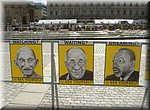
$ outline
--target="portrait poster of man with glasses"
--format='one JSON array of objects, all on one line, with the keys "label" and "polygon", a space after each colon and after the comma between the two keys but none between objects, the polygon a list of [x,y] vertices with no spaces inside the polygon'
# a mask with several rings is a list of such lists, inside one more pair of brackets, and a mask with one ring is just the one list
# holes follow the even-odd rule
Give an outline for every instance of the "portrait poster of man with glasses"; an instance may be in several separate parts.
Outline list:
[{"label": "portrait poster of man with glasses", "polygon": [[89,85],[93,83],[93,63],[94,65],[93,58],[93,45],[87,45],[89,44],[77,45],[79,44],[73,45],[61,45],[60,43],[59,47],[59,51],[60,71],[60,79],[59,77],[60,83],[65,84],[85,84]]},{"label": "portrait poster of man with glasses", "polygon": [[105,72],[105,77],[104,81],[105,85],[120,86],[138,86],[139,82],[139,77],[140,65],[141,47],[140,45],[133,44],[130,46],[126,43],[124,43],[128,45],[124,45],[122,42],[122,44],[114,45],[107,45],[106,52],[107,52],[106,55]]}]

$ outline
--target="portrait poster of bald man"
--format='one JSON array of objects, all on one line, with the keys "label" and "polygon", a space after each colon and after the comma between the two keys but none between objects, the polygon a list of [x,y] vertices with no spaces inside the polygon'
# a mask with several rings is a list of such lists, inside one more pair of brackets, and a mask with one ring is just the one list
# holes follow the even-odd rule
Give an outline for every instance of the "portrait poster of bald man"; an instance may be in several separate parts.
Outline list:
[{"label": "portrait poster of bald man", "polygon": [[14,43],[10,44],[11,61],[12,78],[12,81],[15,82],[32,83],[41,83],[43,82],[43,78],[42,61],[42,45],[40,44],[30,44],[31,42],[30,43],[26,42],[27,44],[22,44],[22,42],[21,41],[19,45],[19,43],[17,44]]},{"label": "portrait poster of bald man", "polygon": [[139,79],[140,67],[141,49],[141,45],[135,44],[133,44],[129,43],[131,45],[128,45],[128,43],[123,43],[117,43],[117,46],[116,43],[111,43],[111,44],[106,46],[106,57],[105,66],[104,81],[104,85],[113,86],[138,86],[139,84]]},{"label": "portrait poster of bald man", "polygon": [[73,42],[69,41],[71,42],[65,42],[61,44],[59,44],[59,80],[60,84],[65,84],[82,85],[89,85],[93,84],[93,80],[94,60],[93,54],[94,52],[93,48],[93,44],[86,42]]}]

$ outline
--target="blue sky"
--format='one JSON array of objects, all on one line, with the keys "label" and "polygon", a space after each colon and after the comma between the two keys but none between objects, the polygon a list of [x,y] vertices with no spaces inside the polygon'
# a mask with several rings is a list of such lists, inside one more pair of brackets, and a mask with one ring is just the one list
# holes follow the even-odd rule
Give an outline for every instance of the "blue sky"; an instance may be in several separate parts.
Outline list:
[{"label": "blue sky", "polygon": [[46,4],[47,4],[47,0],[32,0],[35,2],[40,2]]},{"label": "blue sky", "polygon": [[[47,4],[47,0],[0,0],[0,3],[1,1],[5,1],[6,2],[6,1],[34,1],[34,2],[40,2],[45,4]],[[147,3],[149,0],[119,0],[119,1],[126,1],[127,3],[128,1],[132,1],[133,2],[133,1],[136,1],[136,2],[138,1],[138,2],[146,2]],[[118,0],[97,0],[97,1],[113,1],[114,2],[114,1],[118,1]],[[82,1],[82,0],[70,0],[70,1]],[[51,1],[56,1],[56,0],[51,0]],[[59,0],[59,1],[64,1],[64,0]],[[92,0],[87,0],[87,1],[92,1]],[[96,1],[96,0],[93,0],[93,1]],[[58,0],[57,1],[58,1]]]},{"label": "blue sky", "polygon": [[40,2],[46,4],[47,4],[47,0],[0,0],[0,4],[2,2],[17,2],[15,1],[19,2],[24,1],[29,1]]}]

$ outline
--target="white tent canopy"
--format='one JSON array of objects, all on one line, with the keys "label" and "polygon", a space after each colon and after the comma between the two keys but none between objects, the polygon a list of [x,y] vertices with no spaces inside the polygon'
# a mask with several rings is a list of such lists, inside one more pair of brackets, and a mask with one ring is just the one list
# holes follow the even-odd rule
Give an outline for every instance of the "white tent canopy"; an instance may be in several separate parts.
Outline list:
[{"label": "white tent canopy", "polygon": [[39,19],[38,24],[69,24],[67,23],[72,24],[76,24],[77,22],[77,20],[75,19],[55,19],[53,20],[40,20]]},{"label": "white tent canopy", "polygon": [[120,22],[121,21],[126,21],[130,24],[132,24],[134,20],[130,19],[95,19],[94,22],[95,20],[95,24],[116,24]]},{"label": "white tent canopy", "polygon": [[136,19],[138,20],[134,20],[134,23],[142,24],[143,23],[148,23],[148,20],[146,19]]}]

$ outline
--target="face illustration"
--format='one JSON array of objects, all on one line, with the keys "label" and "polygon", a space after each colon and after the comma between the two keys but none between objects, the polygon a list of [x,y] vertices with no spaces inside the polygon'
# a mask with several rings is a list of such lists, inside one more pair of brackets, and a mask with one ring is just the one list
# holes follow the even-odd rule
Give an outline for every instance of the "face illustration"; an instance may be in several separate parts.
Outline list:
[{"label": "face illustration", "polygon": [[33,74],[34,72],[34,70],[38,62],[38,60],[36,60],[34,52],[28,47],[24,47],[20,48],[17,52],[17,54],[15,62],[18,67],[22,72],[24,75],[25,76],[29,76]]},{"label": "face illustration", "polygon": [[67,54],[66,62],[65,63],[69,72],[70,76],[71,74],[72,79],[80,79],[84,76],[86,69],[86,58],[85,54],[82,49],[78,48],[73,48],[69,50]]},{"label": "face illustration", "polygon": [[134,61],[131,61],[130,56],[130,55],[126,50],[122,50],[122,51],[117,52],[114,57],[113,60],[113,71],[116,77],[123,77],[127,74],[131,72],[132,72],[132,71],[134,67]]}]

